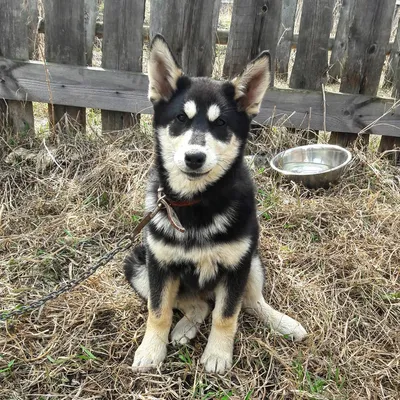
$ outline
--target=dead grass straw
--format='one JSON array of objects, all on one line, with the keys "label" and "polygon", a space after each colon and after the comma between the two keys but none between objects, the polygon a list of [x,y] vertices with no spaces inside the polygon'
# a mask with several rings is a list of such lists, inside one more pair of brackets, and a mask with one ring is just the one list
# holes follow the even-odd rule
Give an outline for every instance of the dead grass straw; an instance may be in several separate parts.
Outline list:
[{"label": "dead grass straw", "polygon": [[[374,154],[365,154],[355,150],[354,162],[340,184],[326,191],[311,191],[275,177],[265,162],[252,167],[258,188],[257,201],[261,216],[261,255],[266,268],[266,297],[273,306],[301,320],[311,333],[306,343],[296,344],[270,334],[268,328],[247,316],[242,316],[235,346],[234,368],[222,377],[205,374],[198,362],[206,343],[210,320],[204,325],[200,336],[187,347],[175,349],[170,347],[166,361],[161,370],[139,375],[130,370],[134,352],[144,333],[147,312],[145,307],[124,281],[121,269],[122,254],[77,289],[48,304],[41,310],[8,323],[0,327],[0,399],[45,399],[51,397],[63,399],[265,399],[366,399],[399,399],[400,353],[399,331],[400,327],[400,185],[399,170]],[[39,298],[64,281],[77,276],[98,257],[108,251],[123,233],[131,232],[142,212],[145,181],[152,157],[151,136],[147,133],[132,132],[113,140],[72,135],[66,137],[56,146],[41,142],[26,152],[13,153],[10,146],[3,146],[0,167],[1,218],[0,223],[0,309],[8,309]],[[283,148],[293,145],[293,135],[283,128],[261,129],[248,146],[252,153],[266,154],[266,158]]]}]

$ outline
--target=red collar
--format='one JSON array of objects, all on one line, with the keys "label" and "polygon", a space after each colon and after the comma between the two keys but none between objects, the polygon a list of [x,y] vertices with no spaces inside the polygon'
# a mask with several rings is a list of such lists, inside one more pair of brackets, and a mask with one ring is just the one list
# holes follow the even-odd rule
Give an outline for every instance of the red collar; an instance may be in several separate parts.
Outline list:
[{"label": "red collar", "polygon": [[175,207],[185,207],[194,205],[200,203],[201,200],[200,199],[184,201],[173,201],[171,200],[167,197],[165,197],[166,200],[170,206]]}]

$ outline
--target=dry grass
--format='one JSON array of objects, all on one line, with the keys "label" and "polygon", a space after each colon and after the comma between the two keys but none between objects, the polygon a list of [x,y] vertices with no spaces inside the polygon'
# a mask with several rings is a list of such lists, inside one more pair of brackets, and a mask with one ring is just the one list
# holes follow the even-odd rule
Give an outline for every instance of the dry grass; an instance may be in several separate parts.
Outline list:
[{"label": "dry grass", "polygon": [[[1,326],[0,335],[0,399],[45,399],[49,397],[64,399],[264,399],[344,399],[399,399],[400,346],[398,333],[400,329],[400,186],[399,171],[374,155],[355,154],[354,163],[340,184],[327,191],[309,191],[297,185],[283,182],[265,166],[253,167],[258,190],[257,198],[261,217],[261,251],[266,270],[266,297],[273,306],[301,320],[311,333],[306,343],[296,344],[272,335],[267,328],[248,316],[242,316],[235,346],[234,367],[223,377],[207,375],[198,363],[210,328],[210,320],[203,326],[202,333],[190,346],[177,349],[169,347],[167,360],[160,370],[145,374],[135,374],[130,368],[134,353],[144,333],[147,309],[124,281],[121,269],[122,254],[80,287],[50,303],[42,309]],[[0,207],[0,287],[1,309],[7,309],[39,298],[53,289],[61,282],[77,276],[98,257],[111,249],[120,236],[132,230],[142,212],[144,182],[152,156],[151,134],[141,129],[113,142],[104,139],[79,136],[65,137],[57,146],[46,143],[59,166],[52,161],[41,142],[30,151],[30,156],[10,157],[11,148],[2,142],[0,165],[1,202]],[[248,146],[252,151],[270,154],[293,143],[290,135],[274,127],[274,131],[264,131]]]},{"label": "dry grass", "polygon": [[[241,316],[234,352],[235,366],[223,377],[205,374],[199,363],[210,327],[210,319],[204,324],[201,335],[189,346],[176,349],[170,346],[166,361],[160,370],[138,375],[130,369],[134,353],[144,333],[147,309],[125,282],[121,270],[122,254],[77,289],[48,304],[39,311],[0,325],[0,399],[190,399],[400,399],[400,311],[400,172],[371,150],[367,155],[354,150],[354,163],[339,184],[326,191],[310,191],[300,186],[282,181],[262,162],[252,167],[258,190],[257,199],[261,217],[261,253],[266,269],[266,297],[273,306],[299,319],[311,334],[305,343],[295,344],[271,334],[267,328],[248,316]],[[0,310],[6,310],[40,298],[65,281],[77,276],[114,245],[123,234],[131,232],[143,210],[144,184],[153,154],[149,118],[143,115],[141,127],[109,140],[100,134],[99,111],[88,110],[89,134],[64,136],[57,144],[48,142],[47,106],[35,106],[38,140],[30,150],[14,152],[21,145],[3,131],[0,138]],[[249,143],[249,152],[270,156],[280,150],[297,144],[297,138],[282,127],[263,130]],[[225,52],[224,46],[218,46],[214,75],[221,76]],[[96,43],[94,65],[101,64],[101,40]],[[229,27],[229,5],[226,13],[221,12],[220,27]]]}]

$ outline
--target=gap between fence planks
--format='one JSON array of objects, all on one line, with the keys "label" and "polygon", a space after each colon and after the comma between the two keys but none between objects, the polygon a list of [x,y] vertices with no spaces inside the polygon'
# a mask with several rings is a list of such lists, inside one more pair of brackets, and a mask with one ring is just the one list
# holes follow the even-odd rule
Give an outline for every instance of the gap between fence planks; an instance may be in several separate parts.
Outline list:
[{"label": "gap between fence planks", "polygon": [[[71,66],[48,63],[47,67],[48,73],[51,77],[50,88],[53,101],[58,104],[81,106],[127,112],[152,114],[152,107],[147,97],[148,91],[148,75],[124,71],[106,70],[99,68]],[[356,133],[378,120],[367,133],[400,137],[400,108],[390,110],[394,103],[393,99],[383,99],[356,94],[352,95],[326,92],[326,130]],[[270,89],[267,93],[256,121],[274,125],[299,128],[324,129],[324,106],[321,92],[300,90]],[[0,58],[0,97],[10,100],[25,100],[49,103],[49,92],[46,80],[46,72],[42,63],[30,61],[16,61]],[[309,113],[312,109],[311,118]]]}]

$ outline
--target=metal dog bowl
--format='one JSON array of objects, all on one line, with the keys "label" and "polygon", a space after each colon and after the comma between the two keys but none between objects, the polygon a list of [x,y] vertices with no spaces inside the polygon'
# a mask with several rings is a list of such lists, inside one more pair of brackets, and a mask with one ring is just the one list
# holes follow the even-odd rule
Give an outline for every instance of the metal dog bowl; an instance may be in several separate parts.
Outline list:
[{"label": "metal dog bowl", "polygon": [[352,156],[349,151],[339,146],[323,144],[316,144],[297,147],[284,151],[273,157],[270,164],[273,169],[287,178],[295,182],[302,182],[306,187],[313,188],[328,187],[330,183],[336,182],[342,175],[346,166],[351,160]]}]

